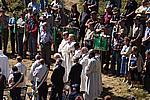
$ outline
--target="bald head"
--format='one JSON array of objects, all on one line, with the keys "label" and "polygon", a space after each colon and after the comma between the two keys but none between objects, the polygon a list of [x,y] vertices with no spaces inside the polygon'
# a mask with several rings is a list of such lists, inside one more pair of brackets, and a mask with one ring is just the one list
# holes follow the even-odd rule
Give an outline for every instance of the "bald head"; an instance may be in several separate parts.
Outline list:
[{"label": "bald head", "polygon": [[88,53],[88,48],[86,47],[82,47],[81,50],[82,54]]}]

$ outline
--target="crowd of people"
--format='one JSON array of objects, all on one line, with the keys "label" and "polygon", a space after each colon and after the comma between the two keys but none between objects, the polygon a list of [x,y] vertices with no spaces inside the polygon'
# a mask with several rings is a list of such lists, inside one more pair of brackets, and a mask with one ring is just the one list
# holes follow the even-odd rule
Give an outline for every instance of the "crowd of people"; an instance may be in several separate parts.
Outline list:
[{"label": "crowd of people", "polygon": [[[103,90],[102,85],[102,73],[118,77],[124,77],[123,83],[124,81],[129,85],[129,89],[133,88],[135,85],[144,84],[144,89],[150,92],[150,88],[149,84],[150,80],[150,4],[149,0],[142,0],[140,5],[136,0],[129,0],[127,1],[124,9],[126,13],[122,13],[121,9],[122,7],[122,0],[110,0],[106,1],[105,13],[101,14],[98,13],[98,9],[101,9],[101,5],[99,5],[99,0],[84,0],[83,5],[82,3],[83,9],[80,13],[77,8],[77,4],[73,4],[70,11],[66,13],[66,10],[61,0],[54,0],[49,4],[43,0],[41,0],[40,5],[34,0],[32,0],[26,4],[27,8],[23,10],[20,14],[15,11],[12,12],[12,16],[7,16],[4,9],[0,7],[0,50],[4,50],[2,55],[8,55],[7,49],[8,41],[10,34],[11,52],[13,58],[17,54],[17,59],[18,63],[12,67],[11,73],[6,72],[4,77],[0,77],[1,82],[5,84],[7,79],[10,89],[10,95],[13,100],[20,100],[21,86],[25,85],[24,77],[26,74],[26,67],[22,63],[22,59],[27,58],[27,54],[29,54],[29,59],[35,61],[31,67],[29,78],[33,86],[33,93],[38,92],[38,100],[47,100],[48,89],[47,80],[49,70],[52,63],[51,61],[52,49],[55,53],[53,57],[55,60],[55,67],[51,76],[52,87],[51,89],[50,100],[63,99],[63,91],[65,83],[69,83],[71,88],[71,93],[68,100],[75,100],[75,97],[80,96],[84,90],[83,98],[86,100],[93,100],[99,96],[100,96]],[[2,91],[3,91],[5,86],[2,86]],[[8,62],[8,58],[4,60]],[[1,68],[3,73],[4,68]],[[4,93],[0,92],[1,96]]]}]

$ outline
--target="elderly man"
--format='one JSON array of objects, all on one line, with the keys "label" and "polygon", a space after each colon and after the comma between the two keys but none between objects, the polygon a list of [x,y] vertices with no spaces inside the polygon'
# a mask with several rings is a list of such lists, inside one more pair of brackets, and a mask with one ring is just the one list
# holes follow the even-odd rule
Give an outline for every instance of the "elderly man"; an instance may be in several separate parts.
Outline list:
[{"label": "elderly man", "polygon": [[71,69],[72,63],[73,65],[72,58],[74,54],[75,49],[74,46],[75,42],[76,43],[74,39],[74,35],[73,34],[69,34],[68,41],[68,42],[65,46],[66,52],[67,50],[65,57],[66,59],[65,60],[67,69],[66,67],[67,75],[68,78],[69,74],[69,73]]},{"label": "elderly man", "polygon": [[51,77],[51,81],[53,85],[51,89],[52,93],[51,92],[50,100],[57,100],[56,97],[58,93],[58,96],[59,100],[62,100],[62,96],[64,84],[63,77],[65,73],[65,68],[61,65],[62,63],[62,59],[58,58],[56,61],[56,65],[54,66],[56,66],[53,72]]},{"label": "elderly man", "polygon": [[42,100],[43,97],[43,100],[47,100],[48,87],[47,84],[48,68],[45,63],[44,59],[40,59],[40,66],[36,67],[34,73],[33,71],[33,76],[36,77],[36,81],[35,86],[38,91],[38,100]]},{"label": "elderly man", "polygon": [[40,62],[41,56],[40,55],[36,55],[35,58],[36,61],[32,64],[29,76],[29,79],[33,85],[35,82],[35,77],[33,77],[33,72],[34,72],[36,68],[40,66]]},{"label": "elderly man", "polygon": [[51,44],[53,40],[52,37],[51,33],[47,31],[47,24],[45,21],[43,24],[43,28],[40,34],[40,40],[41,50],[41,54],[42,58],[46,61],[45,62],[49,67],[50,65],[50,57],[51,59],[50,55],[51,57],[50,53],[51,49]]}]

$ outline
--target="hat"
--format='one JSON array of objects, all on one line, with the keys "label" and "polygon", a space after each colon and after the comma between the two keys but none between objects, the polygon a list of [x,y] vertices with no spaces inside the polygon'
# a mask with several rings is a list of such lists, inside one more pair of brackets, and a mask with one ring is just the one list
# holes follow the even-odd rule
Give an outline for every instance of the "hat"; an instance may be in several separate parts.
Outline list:
[{"label": "hat", "polygon": [[5,12],[4,9],[0,8],[0,12]]},{"label": "hat", "polygon": [[62,35],[69,34],[68,31],[66,31],[62,33],[64,34]]}]

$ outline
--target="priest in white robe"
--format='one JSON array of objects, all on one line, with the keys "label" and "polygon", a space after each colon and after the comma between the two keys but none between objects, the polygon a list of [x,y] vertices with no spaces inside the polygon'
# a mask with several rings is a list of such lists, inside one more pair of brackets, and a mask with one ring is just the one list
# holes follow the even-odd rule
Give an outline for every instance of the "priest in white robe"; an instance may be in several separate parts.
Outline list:
[{"label": "priest in white robe", "polygon": [[2,50],[0,50],[0,66],[2,74],[5,75],[6,79],[8,79],[9,73],[9,66],[8,57],[5,55],[4,55]]},{"label": "priest in white robe", "polygon": [[90,51],[89,56],[88,64],[85,69],[85,73],[87,77],[86,80],[85,94],[84,98],[85,96],[85,100],[93,100],[98,97],[99,93],[99,87],[98,89],[99,83],[98,84],[99,80],[99,73],[96,67],[97,67],[97,61],[96,60],[94,51]]},{"label": "priest in white robe", "polygon": [[67,77],[69,76],[69,73],[71,69],[71,67],[73,63],[72,59],[74,54],[75,49],[74,46],[75,42],[76,44],[74,37],[74,35],[73,34],[69,34],[68,41],[68,42],[65,47],[66,51],[65,59],[64,59],[66,63],[66,67]]},{"label": "priest in white robe", "polygon": [[85,83],[86,79],[85,70],[86,65],[87,67],[88,61],[88,48],[84,47],[82,47],[81,50],[81,59],[80,57],[79,62],[83,67],[82,66],[81,80],[81,91],[85,91]]},{"label": "priest in white robe", "polygon": [[99,51],[96,50],[95,52],[95,56],[97,64],[97,67],[96,67],[99,73],[99,83],[98,81],[99,85],[98,89],[99,87],[99,96],[101,94],[103,90],[102,83],[102,74],[101,70],[102,64],[101,65],[101,60],[100,56],[101,58]]},{"label": "priest in white robe", "polygon": [[66,59],[68,58],[66,58],[68,54],[66,47],[68,46],[66,46],[68,42],[68,38],[69,34],[66,30],[64,33],[63,31],[63,39],[60,45],[59,44],[58,52],[62,55],[62,59],[63,59],[62,65],[65,69],[64,82],[68,81],[67,78],[67,67],[66,62],[67,64],[66,60],[67,61]]}]

